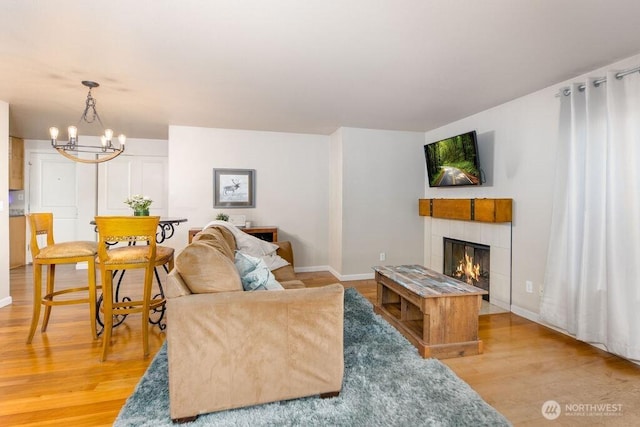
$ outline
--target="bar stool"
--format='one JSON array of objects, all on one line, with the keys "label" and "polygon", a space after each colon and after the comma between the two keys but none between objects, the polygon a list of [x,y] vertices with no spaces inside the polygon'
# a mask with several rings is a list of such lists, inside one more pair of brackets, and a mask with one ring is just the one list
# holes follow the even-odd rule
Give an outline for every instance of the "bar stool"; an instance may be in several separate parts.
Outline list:
[{"label": "bar stool", "polygon": [[[33,260],[34,294],[32,322],[26,344],[31,344],[39,320],[41,306],[45,305],[45,310],[41,330],[45,332],[49,321],[52,305],[89,304],[89,314],[93,339],[97,339],[96,322],[96,286],[95,257],[97,253],[97,242],[85,241],[74,241],[59,243],[54,243],[53,226],[53,213],[33,213],[28,215],[31,233],[30,248]],[[88,262],[88,286],[58,290],[54,290],[56,264],[75,264],[79,262]],[[74,299],[57,299],[58,296],[77,292],[88,292],[88,296]],[[47,265],[47,275],[46,294],[42,296],[42,265]],[[46,235],[46,246],[41,247],[38,241],[38,236]]]},{"label": "bar stool", "polygon": [[[159,216],[96,216],[95,220],[99,237],[97,262],[99,266],[102,280],[104,321],[103,342],[101,361],[105,360],[112,333],[114,316],[127,315],[134,313],[142,313],[142,328],[143,350],[144,357],[149,356],[148,331],[148,314],[159,307],[164,306],[165,300],[161,294],[158,298],[152,297],[151,291],[155,267],[168,264],[170,271],[174,265],[174,249],[156,244],[156,236],[159,220]],[[129,269],[145,269],[141,300],[132,300],[114,301],[113,278],[116,272]],[[126,242],[129,246],[121,247],[110,247],[117,242]]]}]

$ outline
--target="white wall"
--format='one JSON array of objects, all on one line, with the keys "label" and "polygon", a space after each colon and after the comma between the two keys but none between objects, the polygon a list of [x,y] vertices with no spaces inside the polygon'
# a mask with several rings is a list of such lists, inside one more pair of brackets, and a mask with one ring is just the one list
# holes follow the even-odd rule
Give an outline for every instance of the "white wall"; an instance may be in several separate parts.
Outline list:
[{"label": "white wall", "polygon": [[[186,216],[189,220],[185,228],[203,226],[222,211],[229,214],[243,214],[256,225],[275,225],[279,227],[279,238],[293,241],[297,270],[329,269],[343,280],[372,276],[371,266],[380,264],[379,254],[384,251],[388,257],[384,263],[421,263],[423,258],[422,221],[417,214],[417,201],[424,187],[423,133],[341,128],[331,136],[171,126],[169,132],[169,216]],[[213,209],[213,168],[256,169],[256,209]],[[171,239],[177,249],[187,244],[186,232]]]},{"label": "white wall", "polygon": [[[9,192],[8,187],[8,151],[9,129],[9,106],[5,101],[0,101],[0,170],[2,173],[0,176],[0,203],[2,207],[0,210],[0,236],[8,236],[9,232],[8,197]],[[11,304],[9,273],[9,238],[0,238],[0,308]]]},{"label": "white wall", "polygon": [[[272,132],[169,126],[169,216],[189,218],[183,230],[179,230],[169,244],[179,249],[187,244],[187,228],[204,226],[219,213],[242,214],[255,225],[278,226],[279,240],[290,240],[294,248],[296,270],[328,268],[329,226],[328,208],[329,202],[329,136]],[[213,168],[256,169],[256,208],[213,209]]]},{"label": "white wall", "polygon": [[[418,200],[424,189],[425,175],[425,165],[423,153],[424,134],[420,132],[389,131],[349,128],[341,128],[342,157],[342,171],[331,171],[342,175],[342,268],[339,272],[343,280],[373,277],[372,265],[422,264],[424,251],[423,238],[423,220],[418,215]],[[380,252],[386,253],[386,260],[380,261]]]},{"label": "white wall", "polygon": [[[550,229],[553,189],[556,184],[554,180],[556,164],[555,158],[558,133],[559,99],[555,96],[560,88],[577,81],[584,81],[585,75],[539,91],[429,132],[425,133],[425,142],[431,142],[473,129],[478,131],[481,166],[487,174],[488,183],[480,187],[442,188],[431,188],[425,186],[425,198],[480,198],[485,197],[514,198],[512,256],[512,311],[536,315],[539,311],[539,290],[543,285]],[[640,61],[640,55],[587,74],[602,77],[605,70],[635,68]],[[528,279],[534,283],[534,293],[525,293],[525,283]]]},{"label": "white wall", "polygon": [[329,223],[329,262],[330,270],[334,275],[338,276],[343,269],[342,261],[343,251],[343,240],[342,236],[343,228],[343,158],[342,129],[338,129],[335,133],[331,135],[330,146],[330,172],[329,176],[330,196],[328,211]]}]

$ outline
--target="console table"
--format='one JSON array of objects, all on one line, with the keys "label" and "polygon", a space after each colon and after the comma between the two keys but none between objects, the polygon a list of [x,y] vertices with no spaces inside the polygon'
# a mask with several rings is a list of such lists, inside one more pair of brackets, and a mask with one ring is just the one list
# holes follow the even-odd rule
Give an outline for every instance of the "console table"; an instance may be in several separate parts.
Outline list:
[{"label": "console table", "polygon": [[[277,242],[278,236],[278,228],[273,226],[256,226],[248,228],[244,227],[237,227],[241,230],[246,233],[254,236],[263,240],[270,242]],[[188,235],[188,243],[191,243],[193,238],[196,234],[202,230],[202,227],[198,228],[190,228]]]},{"label": "console table", "polygon": [[482,342],[478,336],[478,319],[482,298],[486,291],[418,265],[403,265],[399,266],[384,266],[374,267],[377,290],[377,298],[374,310],[398,330],[417,348],[422,357],[448,358],[479,354],[483,353]]}]

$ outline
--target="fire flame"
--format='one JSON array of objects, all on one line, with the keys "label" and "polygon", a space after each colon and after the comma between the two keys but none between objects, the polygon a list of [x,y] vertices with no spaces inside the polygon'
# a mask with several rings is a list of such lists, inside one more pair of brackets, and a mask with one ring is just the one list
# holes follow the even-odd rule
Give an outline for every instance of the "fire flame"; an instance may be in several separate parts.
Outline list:
[{"label": "fire flame", "polygon": [[469,284],[473,284],[473,281],[479,281],[480,277],[480,264],[473,264],[473,258],[468,256],[469,255],[465,253],[464,260],[460,260],[460,262],[456,269],[456,277],[464,277],[466,282]]}]

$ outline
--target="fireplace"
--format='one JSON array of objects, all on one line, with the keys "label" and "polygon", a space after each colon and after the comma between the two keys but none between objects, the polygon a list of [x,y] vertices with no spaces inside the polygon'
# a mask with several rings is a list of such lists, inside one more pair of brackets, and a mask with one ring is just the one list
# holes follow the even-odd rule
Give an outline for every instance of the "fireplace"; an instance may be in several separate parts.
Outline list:
[{"label": "fireplace", "polygon": [[[443,237],[444,247],[444,257],[443,272],[444,274],[490,292],[490,247],[486,245]],[[489,294],[483,296],[484,300],[489,301]]]}]

